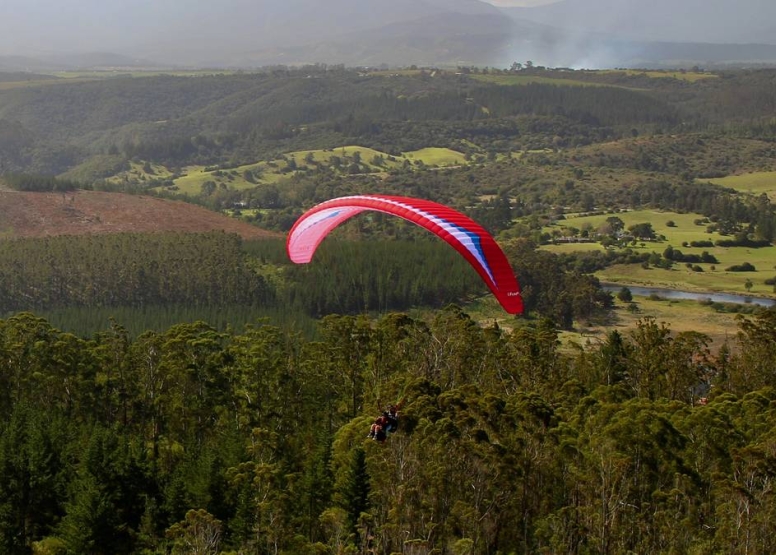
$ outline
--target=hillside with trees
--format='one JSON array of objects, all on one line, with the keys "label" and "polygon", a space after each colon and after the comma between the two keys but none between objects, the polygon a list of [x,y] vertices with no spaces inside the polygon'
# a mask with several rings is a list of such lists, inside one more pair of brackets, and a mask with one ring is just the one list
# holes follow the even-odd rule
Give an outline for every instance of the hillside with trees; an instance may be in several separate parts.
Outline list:
[{"label": "hillside with trees", "polygon": [[[776,311],[746,304],[717,341],[692,327],[677,328],[641,313],[645,302],[623,287],[614,299],[598,277],[690,283],[700,274],[723,289],[769,296],[773,286],[776,174],[775,71],[596,72],[541,68],[527,61],[505,69],[467,67],[386,72],[319,66],[217,74],[5,79],[0,90],[0,552],[14,555],[149,554],[181,553],[491,555],[502,553],[769,553],[774,551],[774,348]],[[524,316],[506,317],[477,274],[455,251],[409,222],[382,214],[364,214],[340,226],[322,243],[311,265],[291,265],[285,250],[285,234],[304,211],[330,197],[363,193],[408,195],[448,204],[480,222],[500,243],[523,288]],[[402,401],[398,430],[383,444],[365,437],[381,408]],[[710,302],[697,305],[704,318],[729,308]],[[601,335],[582,335],[595,326],[611,326]],[[625,311],[634,323],[620,326]]]},{"label": "hillside with trees", "polygon": [[[643,266],[666,272],[675,271],[685,259],[696,271],[714,272],[689,241],[672,243],[653,234],[625,239],[598,230],[562,228],[565,216],[617,213],[626,209],[697,213],[708,233],[721,234],[706,260],[716,259],[721,269],[748,263],[759,270],[756,291],[772,277],[763,263],[725,259],[727,250],[773,243],[776,217],[766,189],[761,196],[710,184],[707,180],[776,171],[772,104],[774,71],[683,72],[600,71],[598,72],[536,67],[529,61],[508,68],[413,69],[398,72],[355,70],[320,65],[301,68],[277,68],[248,73],[92,77],[70,81],[10,83],[17,85],[0,91],[0,151],[5,185],[24,193],[4,193],[7,210],[0,214],[3,236],[142,230],[207,231],[213,228],[257,238],[267,230],[285,234],[302,211],[330,197],[364,192],[409,195],[448,204],[480,221],[512,253],[509,259],[527,284],[528,307],[543,306],[537,313],[568,329],[606,309],[607,303],[593,280],[595,294],[556,295],[556,284],[585,288],[584,272],[599,272],[613,265]],[[349,268],[351,286],[333,296],[310,282],[293,303],[313,318],[330,312],[401,309],[469,302],[477,296],[467,286],[438,289],[443,292],[436,298],[404,283],[396,292],[371,278],[361,280],[354,275],[365,268]],[[358,242],[426,241],[430,238],[389,218],[360,219],[342,230],[340,237]],[[560,236],[600,242],[603,252],[561,253],[559,256],[532,250],[550,245]],[[282,256],[253,265],[299,284],[311,281],[327,283],[325,273],[313,279],[314,270],[282,269]],[[161,280],[162,268],[142,268],[149,280]],[[666,259],[661,253],[681,250],[684,259]],[[453,156],[442,165],[437,158],[441,151]],[[227,220],[192,204],[230,215]],[[39,285],[49,292],[39,298],[54,298],[50,284]],[[590,299],[572,309],[573,299]],[[83,307],[83,302],[57,308]]]}]

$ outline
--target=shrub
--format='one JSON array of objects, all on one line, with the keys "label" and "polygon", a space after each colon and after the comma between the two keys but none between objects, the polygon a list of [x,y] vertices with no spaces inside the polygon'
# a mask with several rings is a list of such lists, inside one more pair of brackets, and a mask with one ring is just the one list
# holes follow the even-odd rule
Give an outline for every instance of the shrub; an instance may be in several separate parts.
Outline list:
[{"label": "shrub", "polygon": [[741,239],[724,240],[720,240],[716,241],[716,245],[722,247],[741,247],[760,248],[770,246],[772,242],[765,240],[755,240],[747,238],[739,238]]},{"label": "shrub", "polygon": [[756,271],[755,266],[748,262],[744,262],[743,264],[731,266],[725,269],[726,271],[737,272],[752,272]]}]

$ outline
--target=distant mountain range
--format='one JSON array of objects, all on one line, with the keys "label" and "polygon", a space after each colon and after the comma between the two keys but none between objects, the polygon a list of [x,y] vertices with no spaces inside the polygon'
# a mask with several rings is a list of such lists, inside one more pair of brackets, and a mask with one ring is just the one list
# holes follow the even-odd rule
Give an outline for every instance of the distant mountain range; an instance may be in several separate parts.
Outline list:
[{"label": "distant mountain range", "polygon": [[648,42],[734,44],[765,44],[776,45],[776,2],[771,0],[561,0],[548,5],[524,8],[503,8],[503,12],[514,19],[552,25],[558,28],[576,33],[603,33],[615,38],[631,41]]},{"label": "distant mountain range", "polygon": [[[39,32],[56,23],[57,13],[35,14],[20,7],[0,24],[0,71],[51,71],[76,68],[189,67],[250,68],[267,65],[316,63],[377,66],[436,65],[487,65],[506,68],[515,61],[558,67],[656,67],[776,64],[776,3],[771,0],[574,0],[564,0],[548,5],[526,8],[502,8],[477,0],[292,0],[256,2],[252,0],[223,0],[219,3],[141,2],[129,7],[126,3],[83,0],[79,9],[84,11],[67,26],[58,25],[49,32]],[[20,35],[33,23],[36,34]],[[77,52],[114,52],[118,54],[81,54]],[[79,37],[68,42],[68,32]]]}]

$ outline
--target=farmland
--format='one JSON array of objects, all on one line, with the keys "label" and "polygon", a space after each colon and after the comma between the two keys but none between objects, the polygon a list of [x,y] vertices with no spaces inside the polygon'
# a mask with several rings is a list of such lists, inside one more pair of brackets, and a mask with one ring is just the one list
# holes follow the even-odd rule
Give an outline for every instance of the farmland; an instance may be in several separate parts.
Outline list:
[{"label": "farmland", "polygon": [[593,83],[586,81],[569,78],[564,78],[564,76],[554,77],[539,75],[521,75],[517,74],[509,75],[496,75],[481,74],[473,76],[476,79],[483,82],[507,86],[534,84],[550,84],[560,86],[591,86],[598,87],[607,85],[599,83]]},{"label": "farmland", "polygon": [[[682,214],[664,211],[644,210],[632,210],[623,212],[590,216],[569,217],[545,228],[545,232],[564,235],[564,228],[597,229],[611,216],[622,219],[625,229],[646,221],[651,224],[657,236],[666,238],[653,241],[635,241],[627,246],[635,252],[660,253],[670,246],[686,254],[700,254],[705,251],[717,258],[718,264],[703,263],[692,265],[700,267],[702,271],[693,270],[682,263],[669,269],[633,264],[612,266],[596,273],[602,281],[697,291],[720,291],[770,296],[774,293],[773,286],[765,284],[765,280],[776,276],[776,247],[770,246],[761,248],[708,246],[702,247],[688,246],[693,242],[708,241],[715,242],[728,237],[707,230],[709,223],[701,214]],[[603,249],[599,243],[565,243],[554,245],[547,245],[542,248],[552,252],[565,253]],[[729,271],[725,269],[749,262],[757,271],[741,272]],[[751,284],[750,289],[746,287],[748,280]]]},{"label": "farmland", "polygon": [[776,172],[771,171],[767,172],[759,172],[747,173],[720,178],[709,179],[708,182],[740,191],[752,194],[767,194],[772,201],[776,200]]},{"label": "farmland", "polygon": [[159,199],[151,196],[128,195],[91,191],[78,191],[65,194],[12,192],[0,190],[0,238],[22,238],[64,235],[87,235],[109,233],[126,233],[174,231],[181,232],[223,231],[237,234],[246,239],[254,239],[279,236],[278,234],[223,216],[201,207],[179,201]]},{"label": "farmland", "polygon": [[204,184],[211,181],[215,186],[237,191],[251,189],[257,186],[275,184],[298,173],[330,170],[344,174],[363,173],[380,173],[404,167],[449,167],[467,163],[465,156],[461,153],[450,149],[429,147],[395,156],[366,147],[350,145],[330,149],[308,150],[291,152],[276,159],[231,167],[186,166],[177,174],[163,166],[132,163],[130,169],[109,178],[108,182],[119,183],[130,180],[150,182],[159,180],[164,184],[157,186],[191,196],[200,194]]}]

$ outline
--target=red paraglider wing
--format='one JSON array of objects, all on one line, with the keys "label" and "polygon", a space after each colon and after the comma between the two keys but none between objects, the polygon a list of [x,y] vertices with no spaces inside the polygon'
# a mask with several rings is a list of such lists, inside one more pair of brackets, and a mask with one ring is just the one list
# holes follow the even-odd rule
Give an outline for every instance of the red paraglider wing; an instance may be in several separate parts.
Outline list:
[{"label": "red paraglider wing", "polygon": [[287,237],[287,252],[293,263],[309,263],[318,246],[328,233],[344,221],[366,210],[377,211],[401,217],[426,229],[440,237],[456,249],[471,264],[488,286],[504,309],[511,314],[523,313],[523,304],[519,286],[508,260],[499,246],[487,231],[468,217],[449,207],[434,202],[406,197],[377,195],[358,195],[338,198],[326,201],[312,208],[297,220]]}]

